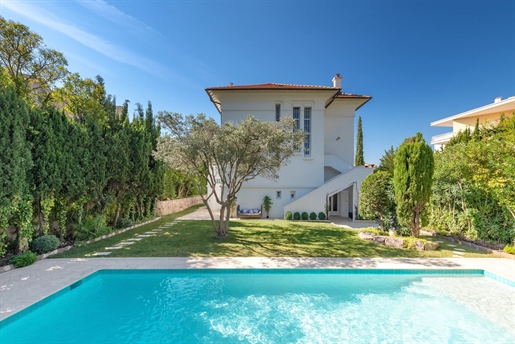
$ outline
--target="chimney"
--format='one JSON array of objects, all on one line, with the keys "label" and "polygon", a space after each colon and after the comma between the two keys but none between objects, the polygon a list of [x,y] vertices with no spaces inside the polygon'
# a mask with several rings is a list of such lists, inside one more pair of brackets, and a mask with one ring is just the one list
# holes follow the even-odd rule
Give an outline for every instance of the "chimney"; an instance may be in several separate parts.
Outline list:
[{"label": "chimney", "polygon": [[333,87],[341,89],[342,79],[342,78],[338,72],[333,78],[332,80],[333,84]]},{"label": "chimney", "polygon": [[229,82],[229,86],[233,86],[233,82]]},{"label": "chimney", "polygon": [[495,98],[494,99],[494,103],[498,103],[501,102],[502,98],[502,96],[500,96]]}]

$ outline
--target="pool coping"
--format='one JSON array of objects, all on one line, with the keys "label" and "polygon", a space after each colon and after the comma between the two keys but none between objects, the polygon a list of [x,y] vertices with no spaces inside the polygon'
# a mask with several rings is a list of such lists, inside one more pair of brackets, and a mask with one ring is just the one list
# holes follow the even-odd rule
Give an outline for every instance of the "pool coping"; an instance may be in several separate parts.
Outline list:
[{"label": "pool coping", "polygon": [[24,268],[16,269],[0,274],[0,321],[7,318],[86,277],[98,271],[114,269],[120,270],[187,269],[348,269],[401,270],[483,270],[485,275],[515,287],[515,261],[503,258],[304,258],[282,257],[269,258],[261,257],[207,258],[189,257],[187,258],[76,258],[48,259],[39,261],[32,265]]}]

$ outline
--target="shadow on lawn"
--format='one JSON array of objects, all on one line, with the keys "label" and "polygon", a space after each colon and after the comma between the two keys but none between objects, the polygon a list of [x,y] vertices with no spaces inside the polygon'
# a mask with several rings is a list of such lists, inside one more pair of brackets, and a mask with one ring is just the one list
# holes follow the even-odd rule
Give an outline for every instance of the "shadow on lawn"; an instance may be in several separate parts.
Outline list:
[{"label": "shadow on lawn", "polygon": [[[364,241],[357,237],[356,231],[330,226],[326,224],[292,223],[268,221],[233,221],[230,226],[228,238],[221,239],[211,238],[210,256],[241,257],[336,257],[340,258],[359,257],[421,257],[418,252],[405,250],[376,244]],[[213,232],[211,225],[208,221],[195,221],[195,232]],[[178,225],[174,229],[180,232],[182,227],[191,226],[191,222]],[[204,255],[205,250],[201,252],[190,251],[188,256]]]}]

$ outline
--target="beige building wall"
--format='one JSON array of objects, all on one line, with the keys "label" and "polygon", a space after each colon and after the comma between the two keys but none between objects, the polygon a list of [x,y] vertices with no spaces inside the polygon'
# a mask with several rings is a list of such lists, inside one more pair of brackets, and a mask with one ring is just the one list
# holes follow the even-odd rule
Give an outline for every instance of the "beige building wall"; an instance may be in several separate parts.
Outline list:
[{"label": "beige building wall", "polygon": [[500,118],[502,113],[507,117],[513,116],[513,113],[495,112],[490,114],[483,115],[457,119],[453,121],[453,133],[457,133],[460,131],[464,131],[468,126],[473,130],[476,124],[476,119],[479,118],[480,125],[490,124],[491,125],[496,125]]}]

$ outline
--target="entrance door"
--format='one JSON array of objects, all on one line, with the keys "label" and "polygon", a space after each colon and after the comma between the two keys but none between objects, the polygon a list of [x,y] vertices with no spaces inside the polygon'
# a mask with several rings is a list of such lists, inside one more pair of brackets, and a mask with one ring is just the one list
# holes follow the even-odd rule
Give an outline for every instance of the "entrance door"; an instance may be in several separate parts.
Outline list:
[{"label": "entrance door", "polygon": [[339,193],[338,193],[329,197],[329,215],[332,216],[339,216]]}]

